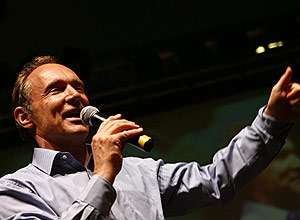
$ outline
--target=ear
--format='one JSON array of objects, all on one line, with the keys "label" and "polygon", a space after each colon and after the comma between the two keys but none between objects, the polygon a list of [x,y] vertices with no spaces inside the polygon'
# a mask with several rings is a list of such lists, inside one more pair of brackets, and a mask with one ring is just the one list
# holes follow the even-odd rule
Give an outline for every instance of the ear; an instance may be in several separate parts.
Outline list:
[{"label": "ear", "polygon": [[15,108],[14,113],[14,117],[18,124],[24,128],[26,129],[30,129],[34,127],[34,124],[29,114],[25,112],[23,107],[19,106],[20,107]]}]

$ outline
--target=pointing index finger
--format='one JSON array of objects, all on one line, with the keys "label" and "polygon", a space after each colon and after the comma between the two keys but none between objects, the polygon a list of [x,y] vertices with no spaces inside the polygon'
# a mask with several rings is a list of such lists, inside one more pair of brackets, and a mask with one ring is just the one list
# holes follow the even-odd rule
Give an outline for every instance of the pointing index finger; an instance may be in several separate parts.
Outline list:
[{"label": "pointing index finger", "polygon": [[280,91],[281,90],[285,90],[288,86],[291,80],[292,76],[292,71],[291,67],[287,67],[287,68],[285,72],[281,77],[277,83],[277,85]]}]

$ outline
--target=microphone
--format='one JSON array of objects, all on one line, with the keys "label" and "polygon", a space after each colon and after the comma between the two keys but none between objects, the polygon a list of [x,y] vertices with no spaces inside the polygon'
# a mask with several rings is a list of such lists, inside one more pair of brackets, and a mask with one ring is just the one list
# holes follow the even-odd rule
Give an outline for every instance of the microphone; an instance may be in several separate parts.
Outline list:
[{"label": "microphone", "polygon": [[[104,113],[100,112],[96,107],[90,106],[86,106],[81,110],[80,115],[81,120],[84,125],[91,126],[100,126],[100,125],[107,117]],[[153,149],[154,145],[154,140],[150,137],[144,134],[140,134],[142,135],[135,136],[127,140],[126,142],[132,145],[137,148],[146,152],[150,152]]]}]

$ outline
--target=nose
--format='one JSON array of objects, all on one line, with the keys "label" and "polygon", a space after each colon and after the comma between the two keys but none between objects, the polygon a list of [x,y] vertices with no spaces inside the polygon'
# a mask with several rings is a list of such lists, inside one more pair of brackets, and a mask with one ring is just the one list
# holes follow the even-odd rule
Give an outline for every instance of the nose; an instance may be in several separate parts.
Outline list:
[{"label": "nose", "polygon": [[65,99],[66,102],[72,104],[80,103],[81,98],[81,94],[73,87],[74,86],[68,85],[66,89],[66,94],[67,92]]}]

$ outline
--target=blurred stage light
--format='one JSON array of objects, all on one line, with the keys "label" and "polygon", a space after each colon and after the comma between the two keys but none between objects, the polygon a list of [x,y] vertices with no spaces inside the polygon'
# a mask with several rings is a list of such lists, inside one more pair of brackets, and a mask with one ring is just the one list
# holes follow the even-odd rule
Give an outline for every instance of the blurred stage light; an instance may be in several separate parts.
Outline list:
[{"label": "blurred stage light", "polygon": [[263,46],[259,46],[256,50],[256,54],[260,54],[265,52],[265,48]]},{"label": "blurred stage light", "polygon": [[278,41],[278,42],[269,43],[268,46],[269,49],[277,48],[278,47],[282,47],[283,46],[283,42],[282,41]]}]

